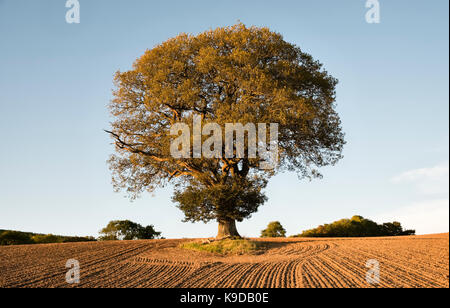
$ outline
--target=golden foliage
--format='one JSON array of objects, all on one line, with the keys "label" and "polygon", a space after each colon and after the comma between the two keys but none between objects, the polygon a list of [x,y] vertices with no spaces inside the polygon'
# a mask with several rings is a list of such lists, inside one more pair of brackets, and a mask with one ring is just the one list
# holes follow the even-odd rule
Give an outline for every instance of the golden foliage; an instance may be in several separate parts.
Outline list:
[{"label": "golden foliage", "polygon": [[[279,170],[296,170],[301,178],[321,176],[315,168],[335,163],[340,159],[344,142],[339,119],[334,106],[336,80],[321,68],[321,64],[295,46],[283,40],[283,36],[268,29],[238,25],[210,30],[197,35],[181,34],[149,50],[134,63],[132,71],[117,72],[115,79],[116,88],[110,108],[113,119],[111,133],[116,144],[118,154],[111,157],[110,162],[116,189],[125,189],[134,197],[146,188],[149,192],[175,178],[179,184],[193,183],[207,187],[224,184],[236,179],[258,176],[268,178]],[[222,126],[226,123],[279,123],[279,165],[276,170],[259,170],[259,159],[192,158],[174,159],[170,153],[170,128],[174,123],[182,122],[192,126],[193,115],[201,115],[203,124],[214,122]]]}]

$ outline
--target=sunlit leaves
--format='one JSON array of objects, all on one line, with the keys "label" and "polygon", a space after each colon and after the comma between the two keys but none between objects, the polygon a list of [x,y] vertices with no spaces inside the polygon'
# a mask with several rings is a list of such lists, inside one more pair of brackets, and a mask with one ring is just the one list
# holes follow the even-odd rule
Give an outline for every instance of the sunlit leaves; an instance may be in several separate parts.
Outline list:
[{"label": "sunlit leaves", "polygon": [[[115,79],[116,88],[110,106],[113,118],[111,133],[116,144],[117,154],[112,156],[110,160],[114,184],[117,189],[125,189],[133,198],[144,190],[152,190],[165,184],[170,180],[184,187],[195,186],[212,190],[254,177],[266,180],[281,170],[295,170],[301,178],[321,177],[317,167],[333,164],[340,160],[344,142],[340,120],[334,105],[337,80],[324,71],[321,64],[295,46],[283,40],[282,36],[267,29],[238,24],[233,26],[215,29],[197,35],[181,34],[149,50],[133,64],[133,70],[117,73]],[[259,170],[259,158],[230,159],[208,158],[193,158],[175,159],[170,153],[171,136],[170,127],[179,121],[192,127],[193,114],[201,115],[203,123],[217,123],[223,128],[226,123],[279,123],[279,166],[274,170]],[[212,217],[218,217],[217,204],[214,210],[204,211],[203,217],[210,217],[205,213],[213,211]],[[243,211],[242,218],[258,207],[249,205],[249,211]]]}]

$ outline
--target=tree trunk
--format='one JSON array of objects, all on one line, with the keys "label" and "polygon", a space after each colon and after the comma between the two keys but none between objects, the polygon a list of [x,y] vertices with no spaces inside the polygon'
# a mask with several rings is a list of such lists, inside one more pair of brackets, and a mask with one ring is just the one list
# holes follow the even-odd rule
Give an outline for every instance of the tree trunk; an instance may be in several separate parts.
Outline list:
[{"label": "tree trunk", "polygon": [[219,222],[217,238],[235,237],[239,237],[240,239],[240,236],[237,230],[235,220],[233,219],[222,219],[217,222]]}]

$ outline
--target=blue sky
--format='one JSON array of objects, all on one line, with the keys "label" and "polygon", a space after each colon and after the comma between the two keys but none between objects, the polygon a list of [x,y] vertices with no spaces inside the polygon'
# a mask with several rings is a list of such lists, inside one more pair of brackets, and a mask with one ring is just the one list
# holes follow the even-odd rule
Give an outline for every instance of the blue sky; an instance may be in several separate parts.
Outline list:
[{"label": "blue sky", "polygon": [[114,193],[106,160],[114,150],[110,139],[101,129],[108,128],[110,119],[106,106],[111,98],[112,80],[115,71],[127,69],[147,49],[181,32],[196,33],[241,21],[247,25],[266,26],[282,34],[286,40],[297,45],[323,63],[326,70],[340,81],[337,90],[337,103],[347,141],[343,159],[337,166],[323,169],[324,180],[298,181],[295,174],[283,174],[272,179],[266,191],[269,201],[250,219],[238,224],[241,235],[256,236],[270,221],[279,220],[291,234],[334,220],[359,214],[379,221],[398,219],[407,227],[416,228],[419,233],[448,232],[449,216],[448,167],[449,149],[449,36],[448,1],[380,0],[381,24],[368,24],[365,20],[366,9],[364,0],[222,1],[132,1],[80,0],[80,24],[66,24],[65,0],[24,1],[20,0],[0,0],[0,228],[69,235],[95,235],[111,219],[128,219],[144,224],[153,224],[167,237],[203,237],[216,235],[216,224],[182,223],[183,214],[170,202],[171,188],[161,189],[132,203],[121,193]]}]

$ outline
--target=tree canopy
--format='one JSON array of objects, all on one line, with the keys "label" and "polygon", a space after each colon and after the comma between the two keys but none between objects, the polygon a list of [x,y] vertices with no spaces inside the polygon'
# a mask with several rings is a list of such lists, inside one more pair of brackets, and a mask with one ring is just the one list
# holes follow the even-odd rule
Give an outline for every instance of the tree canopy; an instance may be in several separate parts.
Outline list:
[{"label": "tree canopy", "polygon": [[153,224],[145,227],[137,223],[127,220],[115,220],[109,222],[107,226],[100,231],[101,237],[100,235],[99,240],[128,240],[147,239],[151,239],[158,238],[162,233],[155,230]]},{"label": "tree canopy", "polygon": [[350,219],[342,219],[329,224],[321,225],[314,229],[304,231],[296,237],[362,237],[385,236],[415,235],[415,230],[403,230],[401,223],[397,222],[379,224],[361,216],[354,216]]},{"label": "tree canopy", "polygon": [[261,237],[285,237],[286,235],[286,231],[283,227],[279,221],[275,221],[268,224],[267,228],[261,231]]},{"label": "tree canopy", "polygon": [[[109,132],[115,143],[117,153],[111,156],[109,162],[115,188],[126,190],[133,199],[146,190],[150,192],[171,182],[175,185],[174,201],[185,214],[185,220],[193,222],[215,220],[219,222],[219,236],[238,236],[235,223],[251,216],[267,199],[263,191],[269,178],[278,172],[287,170],[297,172],[300,178],[320,178],[319,167],[333,165],[341,158],[344,141],[340,119],[335,109],[335,87],[338,81],[322,69],[322,65],[298,47],[285,41],[281,35],[266,28],[252,27],[239,24],[229,27],[219,28],[195,35],[181,34],[147,51],[135,61],[131,70],[116,73],[114,97],[109,106],[113,120]],[[274,123],[278,124],[278,165],[273,169],[261,169],[261,157],[197,157],[193,157],[191,148],[189,158],[176,158],[171,155],[171,143],[174,138],[170,131],[175,124],[184,123],[193,130],[193,118],[200,115],[203,125],[214,124],[223,127],[228,123]],[[249,153],[248,143],[244,143],[244,152]],[[203,142],[209,137],[207,133],[201,137]],[[216,149],[224,154],[226,148]],[[236,145],[232,150],[236,153]]]}]

